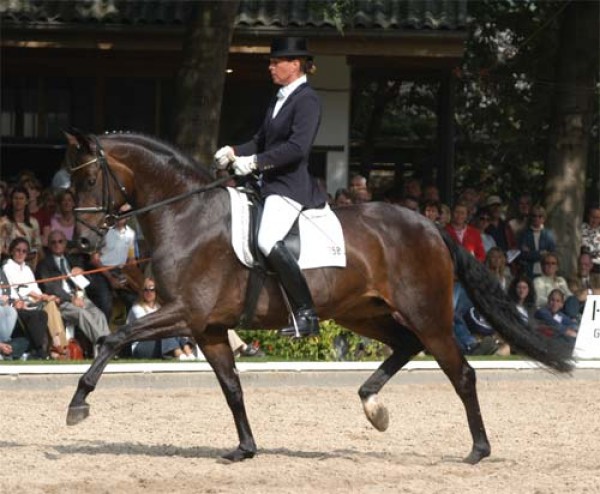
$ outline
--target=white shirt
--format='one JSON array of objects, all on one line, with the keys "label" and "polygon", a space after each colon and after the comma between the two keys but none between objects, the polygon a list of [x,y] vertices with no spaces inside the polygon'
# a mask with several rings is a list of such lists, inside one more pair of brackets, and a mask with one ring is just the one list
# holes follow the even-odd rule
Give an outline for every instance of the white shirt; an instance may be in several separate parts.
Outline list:
[{"label": "white shirt", "polygon": [[135,247],[135,232],[127,224],[122,230],[115,227],[110,228],[105,237],[105,243],[100,256],[101,263],[105,266],[119,266],[125,264],[130,256],[134,257]]},{"label": "white shirt", "polygon": [[307,75],[303,75],[291,83],[286,86],[281,87],[278,92],[277,99],[275,106],[273,111],[272,118],[275,118],[278,113],[290,94],[302,84],[307,82]]},{"label": "white shirt", "polygon": [[[35,279],[34,274],[29,266],[24,262],[21,266],[12,259],[8,259],[4,265],[3,269],[9,282],[11,285],[11,299],[27,298],[31,292],[41,294],[41,291]],[[22,287],[18,287],[18,285],[23,285]]]},{"label": "white shirt", "polygon": [[[67,274],[71,272],[71,268],[67,259],[63,256],[58,256],[54,255],[52,256],[54,260],[56,265],[61,272],[62,273],[60,262],[61,258],[64,257],[65,259],[65,268],[67,272]],[[62,289],[69,294],[72,294],[73,291],[69,285],[65,277],[62,281]]]}]

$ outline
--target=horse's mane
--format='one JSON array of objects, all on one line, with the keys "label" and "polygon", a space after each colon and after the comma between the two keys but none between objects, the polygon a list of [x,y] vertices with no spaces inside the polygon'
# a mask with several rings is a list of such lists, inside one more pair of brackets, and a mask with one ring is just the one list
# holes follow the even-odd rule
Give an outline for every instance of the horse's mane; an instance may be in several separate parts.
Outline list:
[{"label": "horse's mane", "polygon": [[137,133],[113,133],[103,135],[102,138],[120,143],[137,146],[150,154],[153,158],[151,162],[164,166],[166,171],[173,172],[175,169],[187,177],[204,182],[214,180],[208,168],[197,161],[190,156],[185,154],[173,145],[155,137]]}]

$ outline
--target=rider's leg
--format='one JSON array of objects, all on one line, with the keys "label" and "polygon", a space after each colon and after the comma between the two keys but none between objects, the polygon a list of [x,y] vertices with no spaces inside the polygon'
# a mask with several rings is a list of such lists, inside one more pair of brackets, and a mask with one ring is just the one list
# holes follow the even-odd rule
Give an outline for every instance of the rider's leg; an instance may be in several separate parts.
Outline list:
[{"label": "rider's leg", "polygon": [[282,329],[281,334],[292,336],[297,334],[301,336],[318,333],[318,321],[309,289],[304,277],[296,261],[282,242],[296,220],[302,209],[300,204],[286,197],[271,195],[266,198],[258,236],[258,245],[262,253],[266,256],[270,266],[276,273],[292,307],[298,332],[294,326]]}]

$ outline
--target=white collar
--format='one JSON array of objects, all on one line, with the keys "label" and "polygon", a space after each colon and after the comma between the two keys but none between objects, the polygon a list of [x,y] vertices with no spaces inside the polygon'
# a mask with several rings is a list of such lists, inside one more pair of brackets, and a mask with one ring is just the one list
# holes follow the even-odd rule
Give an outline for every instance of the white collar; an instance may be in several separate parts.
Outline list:
[{"label": "white collar", "polygon": [[287,85],[280,88],[279,93],[280,94],[285,98],[286,98],[296,89],[301,85],[307,82],[307,77],[306,75],[302,75],[291,83]]}]

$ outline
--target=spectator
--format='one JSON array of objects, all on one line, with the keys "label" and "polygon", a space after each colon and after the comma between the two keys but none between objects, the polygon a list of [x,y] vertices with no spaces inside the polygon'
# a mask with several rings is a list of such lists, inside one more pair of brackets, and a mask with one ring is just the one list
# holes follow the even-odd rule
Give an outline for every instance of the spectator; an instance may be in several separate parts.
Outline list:
[{"label": "spectator", "polygon": [[5,213],[7,206],[8,192],[8,188],[6,183],[2,181],[0,181],[0,218],[2,218],[5,214]]},{"label": "spectator", "polygon": [[368,187],[367,182],[367,178],[361,175],[356,175],[352,176],[349,187],[349,191],[351,195],[353,203],[361,203],[370,201],[372,199],[372,195]]},{"label": "spectator", "polygon": [[27,260],[28,263],[34,270],[37,263],[43,256],[40,230],[39,225],[36,219],[31,217],[28,205],[29,195],[27,189],[21,186],[17,186],[12,189],[6,215],[0,226],[0,236],[3,241],[2,250],[3,254],[8,254],[10,242],[17,238],[25,238],[29,245],[29,254]]},{"label": "spectator", "polygon": [[42,206],[41,202],[42,186],[38,179],[33,178],[29,178],[21,182],[21,185],[28,191],[29,197],[28,207],[29,207],[30,216],[34,218],[38,221],[41,237],[42,245],[47,246],[47,237],[50,231],[50,222],[51,216],[47,209]]},{"label": "spectator", "polygon": [[550,294],[553,289],[560,289],[565,296],[565,310],[571,318],[577,317],[579,306],[577,299],[573,296],[569,289],[566,281],[563,277],[558,275],[559,265],[558,256],[553,253],[547,253],[542,258],[542,274],[533,280],[536,294],[536,307],[540,308],[546,305]]},{"label": "spectator", "polygon": [[467,208],[468,215],[467,218],[467,222],[470,222],[476,213],[479,208],[480,197],[480,193],[472,187],[467,187],[461,191],[457,199],[456,203],[460,203],[464,204]]},{"label": "spectator", "polygon": [[492,247],[496,247],[496,243],[493,237],[487,233],[485,231],[490,224],[491,218],[489,211],[484,208],[479,210],[477,215],[474,218],[472,223],[474,227],[478,230],[481,236],[484,249],[487,254]]},{"label": "spectator", "polygon": [[485,252],[480,234],[477,229],[472,227],[467,224],[468,210],[467,205],[459,202],[453,207],[452,212],[451,221],[445,228],[454,240],[461,245],[481,262],[485,261]]},{"label": "spectator", "polygon": [[[134,230],[127,225],[127,218],[119,220],[107,231],[100,252],[95,252],[91,257],[91,263],[95,268],[106,267],[113,267],[113,269],[103,271],[92,276],[92,282],[89,295],[92,300],[102,311],[109,322],[111,321],[115,296],[122,301],[127,314],[137,298],[137,294],[143,285],[143,275],[139,269],[134,263],[136,259],[136,235]],[[122,214],[132,209],[130,205],[125,204],[119,210]]]},{"label": "spectator", "polygon": [[505,292],[507,291],[510,285],[512,278],[509,268],[507,266],[507,261],[505,253],[498,247],[494,247],[486,254],[485,264],[497,279]]},{"label": "spectator", "polygon": [[411,178],[404,182],[403,193],[404,197],[410,197],[415,198],[419,203],[422,197],[422,192],[421,183],[419,179],[415,178]]},{"label": "spectator", "polygon": [[559,289],[552,289],[548,296],[547,303],[544,307],[538,309],[535,313],[535,319],[551,330],[548,335],[555,338],[560,338],[565,340],[572,346],[574,346],[577,334],[577,323],[563,311],[565,300],[565,294]]},{"label": "spectator", "polygon": [[526,276],[522,275],[513,279],[508,289],[508,296],[515,303],[517,308],[522,315],[525,321],[532,321],[536,308],[536,298],[535,289],[531,280],[531,279]]},{"label": "spectator", "polygon": [[67,240],[69,241],[73,240],[74,231],[76,222],[74,210],[76,202],[74,194],[68,189],[67,189],[60,192],[57,199],[57,210],[51,218],[51,231],[59,230],[63,232]]},{"label": "spectator", "polygon": [[463,287],[459,282],[455,282],[453,294],[453,306],[454,310],[453,327],[454,335],[462,352],[468,355],[490,355],[496,353],[499,347],[494,338],[488,335],[480,339],[471,333],[463,317],[473,308],[473,304],[468,297]]},{"label": "spectator", "polygon": [[336,191],[334,199],[334,204],[337,206],[344,206],[352,204],[352,197],[350,192],[347,189],[341,188]]},{"label": "spectator", "polygon": [[507,223],[502,217],[503,212],[502,207],[502,201],[499,196],[491,195],[485,200],[485,207],[490,211],[490,225],[486,228],[486,233],[490,234],[494,239],[498,247],[499,247],[505,252],[516,247],[516,242],[512,232]]},{"label": "spectator", "polygon": [[449,224],[451,217],[451,210],[449,206],[443,203],[440,206],[440,212],[441,210],[440,216],[438,222],[441,227],[444,227]]},{"label": "spectator", "polygon": [[517,209],[515,215],[509,220],[508,225],[512,232],[514,238],[516,239],[520,238],[522,232],[527,228],[532,206],[532,200],[531,195],[527,193],[524,193],[519,196],[517,203]]},{"label": "spectator", "polygon": [[593,267],[592,272],[600,275],[600,207],[591,207],[588,212],[588,221],[582,224],[582,251],[590,254],[594,266]]},{"label": "spectator", "polygon": [[520,261],[525,264],[526,274],[531,278],[541,275],[542,271],[540,262],[543,256],[547,253],[556,251],[556,243],[554,235],[550,230],[544,227],[545,215],[545,210],[541,205],[532,206],[528,226],[524,231],[519,239],[518,246],[521,252]]},{"label": "spectator", "polygon": [[59,358],[66,354],[66,342],[65,327],[57,305],[58,299],[53,296],[44,294],[38,285],[33,272],[29,266],[23,262],[23,255],[19,255],[19,249],[26,250],[30,247],[26,239],[17,238],[11,244],[11,259],[7,261],[4,267],[4,271],[9,282],[13,286],[11,292],[11,298],[24,301],[24,308],[28,310],[43,310],[47,316],[47,328],[50,338],[51,347],[49,355],[53,358]]},{"label": "spectator", "polygon": [[[46,293],[58,297],[60,311],[66,323],[76,325],[95,347],[98,338],[109,334],[108,324],[104,315],[92,302],[87,296],[85,292],[82,271],[74,257],[66,254],[67,241],[64,233],[57,229],[49,234],[49,247],[50,253],[38,266],[37,275],[39,279],[46,278],[53,278],[70,275],[63,279],[45,282],[42,289]],[[80,276],[77,280],[79,284],[72,280],[70,276]]]},{"label": "spectator", "polygon": [[[3,269],[0,269],[0,360],[10,360],[14,358],[20,358],[23,353],[25,353],[29,346],[26,338],[16,339],[13,342],[13,333],[16,328],[18,316],[17,311],[12,304],[10,284],[5,274]],[[21,347],[17,342],[22,339]]]},{"label": "spectator", "polygon": [[568,286],[570,290],[579,302],[578,314],[582,314],[588,296],[595,292],[600,294],[600,276],[592,274],[593,265],[591,257],[589,253],[584,252],[579,255],[578,262],[578,269],[577,274],[568,280]]},{"label": "spectator", "polygon": [[419,202],[417,198],[410,196],[403,196],[400,200],[398,204],[412,211],[418,212],[419,210]]},{"label": "spectator", "polygon": [[35,282],[35,278],[31,269],[26,263],[26,259],[29,252],[29,242],[24,238],[18,237],[10,243],[9,248],[10,257],[2,268],[7,281],[11,286],[10,297],[23,327],[18,326],[14,334],[18,337],[25,337],[30,342],[31,358],[47,359],[48,355],[49,340],[48,317],[46,312],[37,308],[35,303],[40,300],[50,300],[50,297],[45,296],[38,292],[39,288]]},{"label": "spectator", "polygon": [[423,202],[428,201],[434,201],[441,202],[440,192],[437,186],[433,184],[428,184],[424,186],[422,195],[421,199]]},{"label": "spectator", "polygon": [[439,220],[441,213],[441,205],[438,201],[430,200],[426,200],[422,205],[421,210],[423,215],[429,219],[433,222],[437,224]]},{"label": "spectator", "polygon": [[[190,338],[184,337],[169,337],[161,339],[133,342],[131,346],[132,356],[136,358],[150,359],[157,358],[175,358],[181,360],[196,360],[196,356],[193,352],[195,344]],[[127,324],[132,322],[156,311],[160,308],[160,304],[157,300],[155,281],[151,278],[146,278],[139,299],[131,308],[127,316]]]}]

